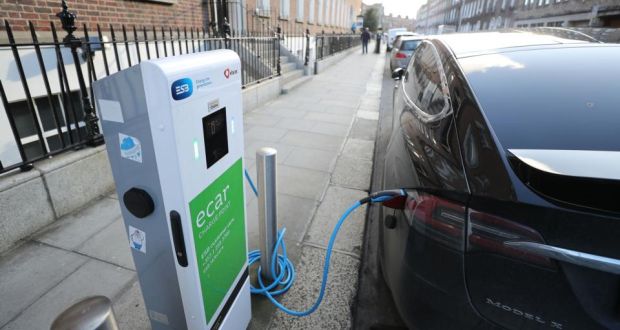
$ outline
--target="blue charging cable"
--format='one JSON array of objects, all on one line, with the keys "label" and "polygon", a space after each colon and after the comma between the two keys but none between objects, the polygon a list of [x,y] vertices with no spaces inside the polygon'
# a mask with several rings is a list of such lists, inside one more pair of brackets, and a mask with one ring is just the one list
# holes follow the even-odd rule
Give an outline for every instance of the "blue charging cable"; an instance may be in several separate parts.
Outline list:
[{"label": "blue charging cable", "polygon": [[[329,270],[330,261],[335,240],[340,228],[348,216],[363,204],[370,203],[385,202],[399,196],[405,196],[405,191],[401,189],[399,190],[390,190],[378,192],[356,202],[345,211],[338,221],[332,233],[327,247],[321,285],[318,298],[310,308],[304,311],[297,311],[289,309],[277,301],[274,297],[287,292],[294,282],[296,274],[292,262],[288,259],[284,240],[285,228],[279,231],[273,253],[277,257],[272,259],[271,266],[271,274],[276,274],[274,281],[270,284],[266,286],[263,282],[261,274],[261,267],[258,265],[257,276],[258,287],[251,286],[251,293],[264,295],[277,307],[288,314],[295,316],[306,316],[314,312],[320,305],[324,296]],[[260,250],[253,250],[248,255],[248,262],[249,266],[259,261],[261,257]],[[246,169],[245,176],[256,196],[258,196],[257,190]],[[281,255],[277,252],[281,249]]]}]

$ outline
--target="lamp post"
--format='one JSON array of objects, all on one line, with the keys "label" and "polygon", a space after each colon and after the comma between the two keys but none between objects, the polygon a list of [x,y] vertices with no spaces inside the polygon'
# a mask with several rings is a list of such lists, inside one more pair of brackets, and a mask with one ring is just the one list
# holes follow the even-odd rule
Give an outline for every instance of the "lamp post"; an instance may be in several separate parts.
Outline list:
[{"label": "lamp post", "polygon": [[74,31],[77,29],[75,25],[76,13],[68,11],[68,7],[65,0],[62,0],[62,11],[56,15],[61,21],[63,30],[67,31],[67,35],[63,39],[64,47],[70,47],[78,79],[80,90],[82,97],[82,103],[85,116],[84,119],[86,126],[86,136],[87,144],[93,146],[99,145],[103,143],[103,138],[100,132],[98,122],[98,118],[90,100],[84,79],[80,61],[77,51],[77,49],[82,47],[82,40],[81,40],[73,35]]}]

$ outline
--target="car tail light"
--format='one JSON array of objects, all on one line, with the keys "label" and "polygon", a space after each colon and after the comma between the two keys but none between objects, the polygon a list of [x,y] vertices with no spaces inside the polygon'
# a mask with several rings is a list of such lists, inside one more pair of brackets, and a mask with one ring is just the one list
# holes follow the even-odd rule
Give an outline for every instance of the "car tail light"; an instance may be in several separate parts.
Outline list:
[{"label": "car tail light", "polygon": [[408,199],[405,207],[407,215],[411,225],[415,230],[424,235],[447,246],[460,251],[464,251],[464,242],[465,206],[432,195],[420,194],[414,199]]},{"label": "car tail light", "polygon": [[556,268],[550,259],[529,253],[504,244],[512,241],[544,243],[542,236],[536,230],[501,217],[470,209],[469,214],[468,243],[468,251],[484,251],[522,260],[531,263],[550,268]]},{"label": "car tail light", "polygon": [[407,55],[406,54],[401,52],[397,52],[395,55],[395,58],[402,59],[407,58]]}]

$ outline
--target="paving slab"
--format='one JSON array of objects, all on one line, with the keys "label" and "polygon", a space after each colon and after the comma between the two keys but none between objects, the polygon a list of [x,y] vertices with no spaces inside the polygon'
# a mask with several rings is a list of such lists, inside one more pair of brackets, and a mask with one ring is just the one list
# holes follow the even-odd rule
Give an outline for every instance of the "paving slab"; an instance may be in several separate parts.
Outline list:
[{"label": "paving slab", "polygon": [[2,328],[6,330],[29,329],[48,329],[53,321],[60,313],[73,304],[84,298],[95,295],[102,295],[114,300],[121,292],[135,277],[135,273],[117,266],[94,260],[90,260],[74,272],[21,313],[18,317]]},{"label": "paving slab", "polygon": [[373,141],[376,139],[377,127],[377,120],[373,120],[358,118],[356,118],[353,124],[352,129],[350,135],[351,138],[363,139]]},{"label": "paving slab", "polygon": [[313,120],[332,123],[340,124],[344,125],[348,125],[351,123],[352,119],[351,115],[347,114],[337,114],[322,112],[316,112],[308,112],[304,117],[304,119],[309,120]]},{"label": "paving slab", "polygon": [[278,191],[284,194],[315,200],[320,200],[325,189],[329,181],[329,173],[327,172],[313,170],[287,166],[278,166],[278,188],[277,186]]},{"label": "paving slab", "polygon": [[249,113],[245,114],[243,119],[244,123],[244,127],[247,127],[247,125],[253,125],[272,126],[276,126],[282,119],[282,117],[271,115],[262,114],[254,112]]},{"label": "paving slab", "polygon": [[273,115],[285,118],[302,118],[306,115],[306,111],[300,111],[299,109],[295,109],[295,105],[291,104],[287,104],[286,107],[274,107],[268,104],[268,105],[262,108],[256,109],[257,113],[262,114],[269,115]]},{"label": "paving slab", "polygon": [[88,238],[102,230],[117,219],[121,217],[119,201],[111,198],[102,198],[75,213],[55,222],[33,238],[37,241],[68,250],[73,250],[84,243]]},{"label": "paving slab", "polygon": [[39,243],[27,242],[16,249],[14,253],[0,260],[0,327],[8,323],[34,302],[82,265],[87,262],[87,258],[74,253]]},{"label": "paving slab", "polygon": [[312,128],[311,132],[340,137],[346,137],[350,129],[350,125],[347,125],[331,123],[321,122]]},{"label": "paving slab", "polygon": [[344,148],[342,154],[348,156],[348,157],[359,158],[367,160],[372,160],[373,158],[375,142],[373,141],[360,139],[350,138],[345,143]]},{"label": "paving slab", "polygon": [[[268,147],[275,148],[277,152],[276,160],[278,164],[282,164],[287,158],[293,149],[293,147],[282,142],[272,142],[260,139],[256,139],[252,140],[246,138],[245,153],[244,157],[247,159],[251,159],[255,162],[256,155],[256,151],[263,147]],[[249,170],[254,167],[246,165],[247,170]],[[255,175],[255,171],[251,171],[250,174]]]},{"label": "paving slab", "polygon": [[139,282],[136,279],[124,292],[113,305],[113,308],[118,325],[121,330],[127,329],[136,330],[146,330],[151,329],[150,321],[147,316],[146,308],[144,302]]},{"label": "paving slab", "polygon": [[295,147],[291,153],[283,164],[292,166],[328,172],[333,168],[337,155],[337,151],[326,151],[314,149],[298,147]]},{"label": "paving slab", "polygon": [[379,116],[379,115],[378,111],[358,110],[356,116],[359,118],[371,120],[378,120]]},{"label": "paving slab", "polygon": [[127,236],[125,229],[123,220],[119,218],[111,224],[90,238],[79,247],[77,249],[78,252],[93,258],[107,262],[127,269],[136,270],[131,253]]},{"label": "paving slab", "polygon": [[341,156],[338,160],[331,179],[331,183],[342,186],[367,191],[370,187],[370,183],[372,171],[372,161],[345,156]]},{"label": "paving slab", "polygon": [[[314,200],[292,196],[281,193],[277,195],[278,211],[278,217],[277,221],[279,230],[286,227],[286,232],[285,239],[288,245],[301,243],[305,234],[307,228],[315,212],[318,202]],[[256,197],[252,200],[248,200],[247,213],[248,247],[251,250],[260,248],[259,247],[258,215]]]},{"label": "paving slab", "polygon": [[[351,256],[334,252],[332,256],[328,281],[324,299],[319,308],[311,315],[304,317],[292,317],[277,309],[268,329],[350,329],[352,324],[351,317],[351,305],[353,304],[357,287],[357,274],[359,266],[359,260]],[[282,297],[281,302],[290,309],[301,311],[309,308],[316,301],[321,282],[325,253],[324,249],[308,246],[303,246],[301,259],[297,266],[297,278],[295,284],[287,294]]]},{"label": "paving slab", "polygon": [[[351,189],[330,185],[323,201],[320,205],[309,229],[306,239],[306,241],[326,248],[334,228],[342,214],[356,201],[369,195],[365,191]],[[339,232],[334,246],[337,250],[346,251],[354,254],[359,257],[361,253],[362,240],[365,224],[366,206],[361,206],[346,219]]]},{"label": "paving slab", "polygon": [[315,121],[302,119],[292,118],[285,118],[278,122],[277,127],[288,129],[305,131],[309,131],[319,122]]},{"label": "paving slab", "polygon": [[298,131],[293,131],[288,132],[282,139],[280,142],[283,144],[292,146],[305,147],[329,151],[336,151],[340,149],[340,147],[344,140],[342,137],[324,134],[308,132]]},{"label": "paving slab", "polygon": [[273,127],[259,125],[255,125],[244,133],[245,140],[251,141],[256,139],[260,139],[264,141],[275,142],[279,141],[282,137],[286,134],[287,130],[283,128]]}]

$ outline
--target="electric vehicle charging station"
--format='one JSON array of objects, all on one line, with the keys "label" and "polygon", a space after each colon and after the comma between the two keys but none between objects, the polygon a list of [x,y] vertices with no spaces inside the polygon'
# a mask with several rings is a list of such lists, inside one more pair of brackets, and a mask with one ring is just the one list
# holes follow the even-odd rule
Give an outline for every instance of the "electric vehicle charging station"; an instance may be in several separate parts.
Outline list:
[{"label": "electric vehicle charging station", "polygon": [[251,317],[243,175],[243,113],[241,99],[241,71],[239,56],[231,50],[212,51],[146,61],[95,82],[93,87],[125,226],[152,329],[245,329]]}]

